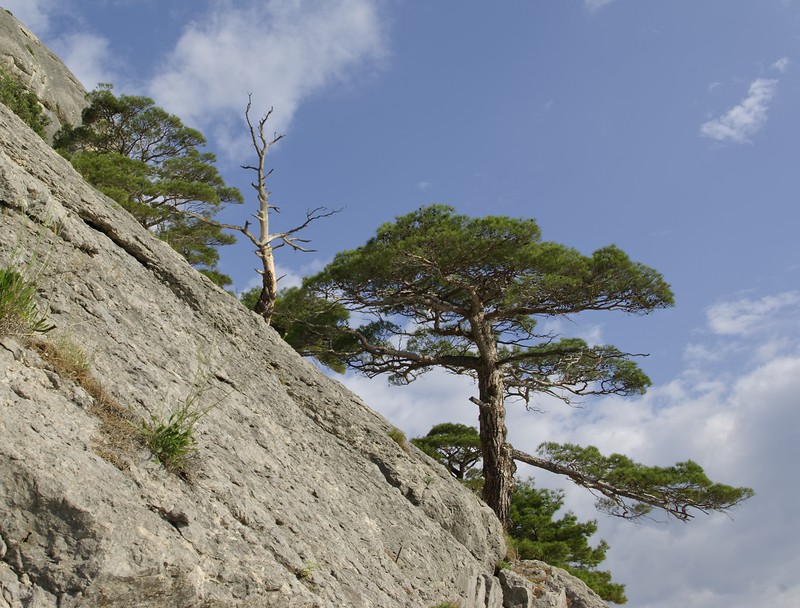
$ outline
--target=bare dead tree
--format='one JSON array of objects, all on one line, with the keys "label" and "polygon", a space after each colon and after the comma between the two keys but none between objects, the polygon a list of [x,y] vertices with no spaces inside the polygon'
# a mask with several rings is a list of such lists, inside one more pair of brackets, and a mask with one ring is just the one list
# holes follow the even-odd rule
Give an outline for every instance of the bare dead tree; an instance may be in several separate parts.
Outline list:
[{"label": "bare dead tree", "polygon": [[267,189],[266,180],[272,173],[272,169],[266,170],[265,160],[270,147],[282,139],[284,135],[275,133],[269,138],[265,133],[265,127],[273,112],[273,107],[254,124],[251,118],[252,95],[249,94],[245,114],[251,140],[257,156],[257,163],[253,165],[242,165],[243,169],[256,171],[256,180],[250,184],[257,191],[258,209],[253,216],[258,225],[257,235],[251,231],[251,223],[248,219],[243,225],[221,223],[189,211],[185,214],[211,225],[240,232],[255,246],[255,254],[261,261],[261,268],[256,270],[262,278],[262,289],[255,310],[269,325],[273,313],[278,291],[278,277],[275,270],[274,251],[286,245],[296,251],[309,252],[315,251],[304,246],[310,241],[296,235],[316,220],[328,217],[340,211],[319,207],[307,210],[305,220],[288,231],[270,233],[270,212],[280,213],[280,209],[269,202],[271,192]]}]

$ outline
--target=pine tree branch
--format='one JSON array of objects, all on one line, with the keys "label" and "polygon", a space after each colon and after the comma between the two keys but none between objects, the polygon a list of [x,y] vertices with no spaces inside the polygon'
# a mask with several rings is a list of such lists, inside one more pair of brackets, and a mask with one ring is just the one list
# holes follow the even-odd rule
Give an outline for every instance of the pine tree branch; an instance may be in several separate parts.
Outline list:
[{"label": "pine tree branch", "polygon": [[[647,515],[653,508],[661,509],[681,521],[687,522],[695,516],[688,509],[695,509],[706,514],[711,511],[725,512],[754,494],[750,488],[734,488],[713,483],[706,478],[699,466],[690,461],[669,469],[639,465],[617,454],[605,459],[593,448],[582,449],[575,446],[565,446],[564,452],[575,456],[560,461],[534,456],[517,449],[512,449],[512,457],[516,460],[569,478],[577,484],[602,497],[598,501],[598,508],[612,515],[635,520]],[[560,450],[560,446],[545,443],[539,450]],[[591,461],[584,461],[582,457],[588,454]]]}]

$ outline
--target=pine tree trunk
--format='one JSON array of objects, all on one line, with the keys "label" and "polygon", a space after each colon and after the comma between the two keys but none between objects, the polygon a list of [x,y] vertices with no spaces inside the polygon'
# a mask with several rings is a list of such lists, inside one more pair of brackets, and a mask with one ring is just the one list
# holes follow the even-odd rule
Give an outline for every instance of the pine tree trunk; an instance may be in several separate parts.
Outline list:
[{"label": "pine tree trunk", "polygon": [[511,448],[507,443],[507,429],[505,425],[505,414],[503,382],[500,372],[495,369],[488,369],[479,374],[479,429],[482,450],[484,483],[483,492],[483,499],[493,510],[504,527],[508,526],[512,491],[514,484],[515,465],[511,453]]}]

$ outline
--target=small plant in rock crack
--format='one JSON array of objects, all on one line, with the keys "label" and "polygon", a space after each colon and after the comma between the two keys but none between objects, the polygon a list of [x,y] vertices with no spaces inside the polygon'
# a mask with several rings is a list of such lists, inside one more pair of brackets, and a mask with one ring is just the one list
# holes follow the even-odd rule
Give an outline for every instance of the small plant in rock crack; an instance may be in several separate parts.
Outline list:
[{"label": "small plant in rock crack", "polygon": [[166,419],[162,416],[153,415],[149,421],[142,421],[139,431],[146,444],[157,460],[169,469],[178,472],[186,472],[190,456],[196,451],[196,440],[194,434],[195,427],[198,421],[209,410],[194,408],[192,403],[187,401],[174,410]]},{"label": "small plant in rock crack", "polygon": [[388,431],[388,435],[403,451],[408,451],[408,442],[405,434],[399,429],[394,427]]},{"label": "small plant in rock crack", "polygon": [[201,356],[191,392],[184,401],[167,416],[154,415],[148,420],[143,420],[138,430],[144,442],[156,458],[160,462],[168,469],[180,474],[186,474],[191,456],[196,452],[195,431],[198,421],[223,400],[227,394],[210,405],[203,405],[204,396],[211,389],[209,373]]},{"label": "small plant in rock crack", "polygon": [[37,349],[45,360],[51,363],[60,376],[73,380],[83,387],[90,395],[94,396],[94,391],[91,385],[94,380],[91,376],[89,358],[80,344],[70,333],[60,333],[57,335],[49,334],[48,339],[32,341],[32,346]]},{"label": "small plant in rock crack", "polygon": [[300,580],[306,580],[311,578],[314,572],[318,567],[316,563],[310,562],[306,562],[303,568],[297,569],[295,572],[296,577]]},{"label": "small plant in rock crack", "polygon": [[29,336],[39,333],[46,333],[54,328],[37,304],[35,299],[36,289],[35,283],[27,280],[22,274],[8,267],[0,268],[0,336],[14,335],[19,336]]}]

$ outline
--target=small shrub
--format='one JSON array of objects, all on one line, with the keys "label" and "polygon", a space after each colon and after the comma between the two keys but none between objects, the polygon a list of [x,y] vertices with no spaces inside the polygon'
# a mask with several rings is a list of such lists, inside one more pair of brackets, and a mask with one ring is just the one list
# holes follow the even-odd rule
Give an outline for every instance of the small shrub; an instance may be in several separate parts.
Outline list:
[{"label": "small shrub", "polygon": [[12,335],[23,336],[28,336],[38,333],[45,333],[53,329],[53,325],[49,323],[45,314],[41,312],[35,300],[36,288],[35,284],[25,279],[23,275],[13,269],[7,267],[0,269],[0,336]]},{"label": "small shrub", "polygon": [[32,92],[26,91],[22,84],[13,76],[0,67],[0,101],[16,114],[41,137],[45,138],[45,127],[49,124],[50,120],[44,113],[37,97]]},{"label": "small shrub", "polygon": [[394,427],[386,434],[403,450],[408,452],[408,441],[405,434],[399,429]]},{"label": "small shrub", "polygon": [[447,601],[436,604],[430,608],[460,608],[460,604],[450,601]]},{"label": "small shrub", "polygon": [[314,571],[318,568],[317,564],[310,562],[305,562],[303,569],[297,569],[295,573],[296,577],[300,580],[306,580],[311,578]]},{"label": "small shrub", "polygon": [[162,416],[151,416],[150,421],[142,421],[138,430],[141,438],[157,459],[167,468],[179,474],[186,474],[190,458],[196,450],[195,429],[199,420],[224,399],[225,395],[210,405],[202,405],[206,393],[210,390],[210,375],[205,358],[201,352],[198,356],[198,369],[195,376],[192,389],[184,402],[174,409],[166,419]]},{"label": "small shrub", "polygon": [[157,460],[170,470],[182,473],[186,471],[189,458],[196,450],[196,441],[194,435],[195,427],[198,421],[207,411],[196,408],[192,402],[188,400],[172,412],[166,420],[163,416],[152,416],[150,421],[142,421],[139,431],[145,443]]}]

